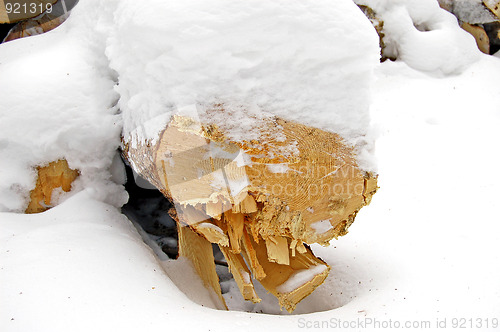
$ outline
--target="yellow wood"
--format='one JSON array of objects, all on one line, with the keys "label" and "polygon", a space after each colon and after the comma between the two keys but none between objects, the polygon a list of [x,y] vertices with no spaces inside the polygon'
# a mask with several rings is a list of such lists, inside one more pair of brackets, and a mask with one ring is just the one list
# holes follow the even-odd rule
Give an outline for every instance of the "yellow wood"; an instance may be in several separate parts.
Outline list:
[{"label": "yellow wood", "polygon": [[266,247],[267,251],[268,260],[275,263],[288,265],[290,262],[289,255],[290,257],[289,250],[289,246],[287,240],[287,238],[283,237],[272,236],[268,236],[265,240]]},{"label": "yellow wood", "polygon": [[483,2],[488,9],[490,9],[491,12],[496,15],[496,17],[500,19],[500,0],[483,0]]},{"label": "yellow wood", "polygon": [[[332,239],[346,234],[358,211],[370,201],[377,188],[377,178],[358,167],[354,148],[345,143],[341,137],[333,133],[277,118],[265,120],[257,132],[261,134],[261,139],[232,141],[216,124],[203,124],[190,117],[174,116],[155,142],[126,146],[126,154],[133,162],[137,171],[163,192],[175,205],[174,218],[201,234],[204,241],[219,244],[244,298],[255,302],[258,297],[247,279],[249,273],[278,298],[280,305],[290,311],[305,297],[324,281],[330,269],[326,263],[315,257],[305,243],[319,243],[325,246]],[[191,256],[199,260],[211,260],[200,246],[194,246]],[[198,268],[198,274],[213,273],[212,269]],[[280,139],[269,139],[269,133],[279,133]],[[225,112],[220,108],[215,108],[209,112]],[[216,232],[206,224],[212,224],[218,227]],[[226,121],[231,122],[231,114],[227,114]],[[210,277],[212,285],[216,278]]]},{"label": "yellow wood", "polygon": [[210,242],[196,233],[188,227],[178,224],[178,235],[179,255],[188,258],[192,263],[195,269],[207,288],[211,288],[215,293],[220,302],[218,307],[227,309],[225,301],[222,295],[218,276],[216,272],[212,246]]},{"label": "yellow wood", "polygon": [[220,247],[221,250],[225,257],[228,264],[229,269],[233,276],[244,299],[248,301],[252,301],[253,303],[257,303],[261,301],[255,291],[254,286],[251,280],[251,275],[249,270],[246,264],[241,255],[235,253],[230,250],[226,247]]},{"label": "yellow wood", "polygon": [[487,34],[483,28],[479,26],[470,24],[465,22],[461,22],[460,25],[464,30],[468,32],[475,38],[476,42],[477,45],[480,51],[486,54],[490,54],[490,42],[489,38]]},{"label": "yellow wood", "polygon": [[50,163],[46,166],[37,168],[38,172],[38,175],[35,189],[32,190],[30,194],[30,201],[28,206],[25,211],[25,213],[37,213],[45,211],[52,206],[52,194],[54,189],[59,188],[66,192],[70,192],[72,182],[78,177],[79,173],[77,170],[70,169],[66,160],[60,160]]}]

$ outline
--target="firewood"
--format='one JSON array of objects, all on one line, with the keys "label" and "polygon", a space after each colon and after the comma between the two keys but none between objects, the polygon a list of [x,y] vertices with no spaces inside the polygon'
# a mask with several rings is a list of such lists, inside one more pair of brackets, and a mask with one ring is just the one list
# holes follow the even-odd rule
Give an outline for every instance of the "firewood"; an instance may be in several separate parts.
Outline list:
[{"label": "firewood", "polygon": [[225,257],[229,267],[230,272],[232,273],[240,291],[244,299],[248,301],[252,301],[253,303],[257,303],[261,301],[255,291],[254,286],[251,280],[251,275],[250,271],[241,255],[233,253],[231,250],[225,247],[220,247],[221,250]]},{"label": "firewood", "polygon": [[70,192],[72,182],[77,178],[79,174],[78,170],[72,170],[65,159],[49,163],[47,166],[37,168],[38,176],[36,182],[36,187],[31,191],[29,204],[24,213],[37,213],[46,211],[52,204],[52,194],[54,189],[59,188],[66,192]]},{"label": "firewood", "polygon": [[219,309],[227,309],[225,301],[222,295],[218,277],[216,273],[213,252],[211,243],[188,227],[178,227],[178,235],[179,255],[188,258],[193,264],[193,266],[202,280],[206,287],[212,289],[217,297],[214,302],[218,304]]},{"label": "firewood", "polygon": [[488,36],[483,27],[482,27],[478,25],[474,25],[464,22],[460,22],[460,26],[466,31],[470,33],[475,39],[478,47],[480,51],[486,54],[490,54],[490,41]]},{"label": "firewood", "polygon": [[439,0],[440,7],[448,11],[456,16],[461,27],[473,36],[480,51],[486,54],[492,54],[496,52],[500,43],[500,37],[497,32],[500,19],[500,0],[486,0],[474,2],[469,2],[450,0]]},{"label": "firewood", "polygon": [[[195,243],[201,238],[207,243],[216,243],[224,255],[244,299],[256,302],[260,300],[250,280],[250,274],[279,300],[281,306],[291,312],[297,304],[325,280],[330,270],[328,265],[312,253],[307,244],[317,243],[328,246],[330,240],[346,234],[358,211],[368,203],[377,189],[376,177],[358,168],[355,149],[336,134],[279,118],[268,118],[260,129],[262,139],[232,140],[223,129],[215,123],[201,123],[189,116],[174,115],[156,139],[146,142],[134,141],[133,136],[124,138],[124,154],[136,171],[159,189],[174,205],[171,215],[178,222],[180,238],[189,228],[191,233],[199,235]],[[201,261],[214,260],[207,252],[208,246],[202,249],[198,244],[191,244],[187,241],[180,241],[180,247],[191,247],[189,256],[196,267]],[[206,266],[197,270],[208,283],[213,286],[215,266]],[[226,112],[222,105],[215,105],[208,113]],[[269,133],[280,131],[281,139],[269,138]],[[233,121],[228,111],[226,121]]]},{"label": "firewood", "polygon": [[500,19],[500,0],[483,0],[484,5],[498,18]]}]

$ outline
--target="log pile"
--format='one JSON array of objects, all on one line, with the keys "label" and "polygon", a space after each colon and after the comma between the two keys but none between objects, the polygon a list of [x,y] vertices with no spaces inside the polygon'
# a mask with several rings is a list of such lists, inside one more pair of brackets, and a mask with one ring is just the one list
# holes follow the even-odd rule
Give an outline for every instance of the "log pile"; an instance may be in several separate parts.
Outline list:
[{"label": "log pile", "polygon": [[[278,118],[268,119],[260,130],[261,138],[238,141],[230,139],[223,130],[213,123],[201,123],[188,116],[174,116],[156,140],[137,144],[125,139],[125,155],[135,170],[158,188],[176,206],[169,212],[178,223],[180,254],[189,258],[207,286],[213,289],[224,305],[215,269],[211,243],[218,245],[224,256],[244,299],[255,303],[260,301],[252,280],[256,279],[271,293],[277,297],[281,306],[291,312],[297,304],[324,281],[331,268],[313,253],[307,244],[318,243],[326,246],[331,239],[345,234],[360,209],[369,203],[377,188],[376,177],[359,169],[354,149],[335,134]],[[209,113],[225,112],[222,106],[216,105]],[[268,137],[271,132],[280,132],[280,139]],[[229,112],[226,121],[232,121]]]}]

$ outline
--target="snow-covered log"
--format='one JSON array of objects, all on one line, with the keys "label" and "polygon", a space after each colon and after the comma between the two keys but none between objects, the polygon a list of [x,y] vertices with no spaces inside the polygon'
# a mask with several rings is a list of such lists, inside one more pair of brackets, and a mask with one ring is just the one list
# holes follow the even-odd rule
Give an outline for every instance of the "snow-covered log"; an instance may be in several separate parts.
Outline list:
[{"label": "snow-covered log", "polygon": [[494,54],[498,49],[497,45],[500,41],[500,36],[498,36],[500,16],[499,6],[500,2],[497,0],[439,0],[439,3],[442,8],[454,14],[457,18],[461,27],[475,38],[478,47],[484,54]]},{"label": "snow-covered log", "polygon": [[[108,169],[111,165],[109,150],[113,147],[113,128],[123,128],[124,153],[134,169],[171,199],[175,206],[171,212],[180,225],[180,254],[190,258],[202,278],[222,302],[210,251],[211,243],[219,245],[245,299],[258,303],[259,297],[253,287],[252,276],[280,300],[280,304],[290,311],[325,279],[331,268],[314,254],[306,244],[317,243],[326,245],[330,239],[344,235],[360,208],[367,204],[376,189],[375,169],[371,160],[373,144],[369,115],[370,91],[373,71],[379,60],[378,38],[370,23],[351,0],[278,0],[269,2],[241,0],[226,0],[148,1],[146,6],[139,1],[112,1],[114,9],[100,1],[100,6],[84,5],[99,16],[97,20],[77,7],[73,12],[78,19],[70,20],[57,31],[32,39],[46,44],[43,61],[50,58],[57,70],[48,71],[47,65],[37,67],[36,75],[47,73],[45,82],[51,83],[50,96],[57,96],[43,114],[57,109],[57,120],[69,119],[64,127],[71,135],[53,135],[54,140],[61,136],[62,148],[48,139],[22,141],[27,151],[36,151],[35,142],[43,147],[43,156],[35,158],[23,153],[23,165],[36,166],[64,157],[71,167],[80,171],[76,185],[95,187],[109,183]],[[27,74],[30,70],[16,71],[12,55],[4,60],[3,73]],[[16,116],[23,110],[36,108],[22,101],[6,104]],[[22,140],[28,135],[16,133],[4,122],[2,128]],[[85,126],[72,120],[76,114],[90,123]],[[90,140],[79,139],[80,131],[93,134]],[[4,182],[1,191],[10,194],[13,189]],[[5,50],[28,43],[6,43]],[[93,112],[101,114],[97,121],[92,118]],[[67,93],[70,88],[83,96]],[[98,128],[102,123],[110,133]],[[44,91],[45,84],[33,91]]]},{"label": "snow-covered log", "polygon": [[[325,280],[331,268],[309,250],[308,244],[317,243],[325,245],[332,239],[345,234],[359,210],[369,202],[377,187],[370,156],[372,143],[369,128],[369,87],[379,54],[377,33],[352,1],[307,1],[307,7],[300,1],[275,1],[271,2],[233,1],[229,7],[226,2],[217,0],[205,1],[191,0],[178,4],[164,3],[156,9],[170,15],[151,32],[155,43],[131,35],[129,31],[143,31],[151,17],[139,10],[127,21],[128,11],[123,13],[124,26],[119,26],[112,42],[132,36],[129,44],[114,42],[107,50],[112,66],[120,75],[118,90],[124,121],[124,154],[136,172],[160,189],[175,205],[171,213],[182,231],[187,227],[208,243],[217,243],[226,259],[244,299],[254,302],[261,301],[253,286],[252,277],[279,299],[280,305],[290,311]],[[181,240],[180,251],[193,260],[192,250],[199,250],[202,258],[210,255],[208,246]],[[195,258],[194,264],[208,285],[214,284],[207,266]]]}]

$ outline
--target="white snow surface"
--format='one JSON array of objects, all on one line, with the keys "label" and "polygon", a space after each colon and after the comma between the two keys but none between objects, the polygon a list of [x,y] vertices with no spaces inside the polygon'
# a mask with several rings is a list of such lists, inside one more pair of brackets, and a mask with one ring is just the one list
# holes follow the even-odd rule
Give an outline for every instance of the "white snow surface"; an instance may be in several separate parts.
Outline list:
[{"label": "white snow surface", "polygon": [[[126,196],[124,189],[111,180],[114,173],[120,174],[112,164],[120,133],[120,116],[113,106],[118,96],[113,89],[117,77],[100,54],[120,40],[99,36],[112,30],[114,20],[132,18],[136,7],[126,10],[126,0],[116,12],[114,1],[82,0],[64,26],[46,34],[0,45],[0,208],[5,211],[21,211],[35,178],[32,166],[63,157],[83,172],[73,194],[49,211],[35,215],[0,212],[0,331],[154,331],[168,329],[183,331],[235,331],[300,330],[317,322],[331,329],[340,321],[354,322],[352,330],[360,330],[357,321],[415,323],[427,321],[434,330],[438,320],[446,319],[449,328],[453,318],[490,320],[499,318],[500,298],[500,232],[498,191],[500,179],[496,176],[500,159],[497,152],[500,139],[500,95],[497,82],[500,75],[500,58],[480,55],[455,24],[447,23],[427,40],[414,32],[394,36],[401,48],[402,61],[382,63],[375,72],[370,116],[379,136],[376,145],[380,188],[370,206],[361,210],[347,235],[325,248],[313,244],[312,250],[333,268],[326,282],[297,306],[294,317],[279,311],[276,299],[266,295],[257,283],[257,291],[264,300],[260,304],[243,303],[234,287],[225,296],[231,309],[249,312],[211,310],[213,301],[185,261],[169,261],[154,255],[133,226],[117,209]],[[426,54],[422,49],[441,46],[432,40],[448,41],[439,52],[451,51],[446,61],[439,60],[438,51],[429,55],[429,65],[418,58]],[[160,45],[168,42],[157,36],[153,20],[145,33],[130,28],[129,34],[156,36]],[[413,21],[417,15],[415,2],[393,1],[405,7]],[[148,53],[147,49],[123,41],[123,50]],[[145,2],[136,2],[140,9],[159,16]],[[422,0],[422,14],[433,4]]]},{"label": "white snow surface", "polygon": [[330,219],[324,219],[326,220],[321,220],[313,223],[310,225],[318,234],[322,234],[328,231],[333,228],[333,227],[330,222]]},{"label": "white snow surface", "polygon": [[480,53],[476,46],[475,40],[470,34],[459,28],[457,18],[452,14],[440,8],[437,0],[355,0],[356,3],[369,6],[373,9],[384,23],[384,41],[386,45],[387,52],[404,61],[412,68],[439,76],[460,73],[479,59]]},{"label": "white snow surface", "polygon": [[[174,113],[177,109],[197,104],[201,120],[216,121],[222,126],[228,126],[224,119],[204,118],[204,108],[219,103],[238,120],[236,126],[228,127],[229,136],[237,140],[247,138],[256,119],[274,115],[336,132],[355,143],[365,135],[369,126],[368,108],[371,74],[379,59],[377,36],[368,22],[351,0],[281,0],[271,1],[249,0],[198,0],[172,1],[154,0],[143,2],[121,1],[115,14],[114,28],[106,51],[112,68],[119,73],[120,84],[117,89],[121,96],[119,104],[124,114],[124,136],[128,134],[147,120],[164,113]],[[154,139],[146,133],[142,139]]]},{"label": "white snow surface", "polygon": [[198,223],[196,226],[199,228],[208,228],[213,229],[218,232],[222,234],[224,234],[224,233],[221,228],[216,225],[213,224],[208,222],[204,222],[202,223]]},{"label": "white snow surface", "polygon": [[289,279],[282,284],[276,287],[276,290],[281,293],[289,293],[303,285],[307,282],[311,280],[317,275],[324,272],[328,268],[324,265],[316,265],[311,267],[308,269],[304,269],[298,270],[291,275]]}]

